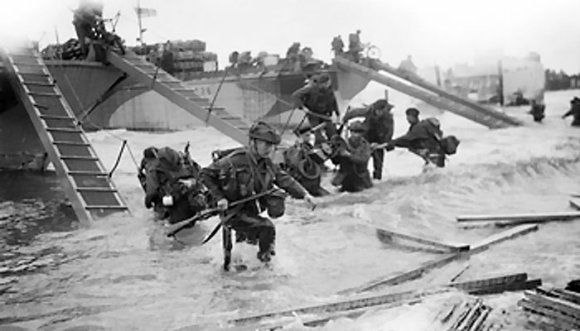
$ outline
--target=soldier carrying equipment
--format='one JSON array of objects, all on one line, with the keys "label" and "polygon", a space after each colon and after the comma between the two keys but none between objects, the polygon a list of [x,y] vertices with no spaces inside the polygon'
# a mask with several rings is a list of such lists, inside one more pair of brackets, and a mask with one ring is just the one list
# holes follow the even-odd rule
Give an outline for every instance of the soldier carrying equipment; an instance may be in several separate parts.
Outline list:
[{"label": "soldier carrying equipment", "polygon": [[[297,182],[277,165],[272,162],[271,157],[274,147],[280,143],[281,137],[271,126],[264,122],[258,121],[252,125],[249,131],[249,143],[247,147],[238,149],[218,160],[202,170],[201,179],[217,203],[217,208],[224,211],[228,209],[232,201],[241,200],[268,191],[276,186],[291,194],[294,198],[303,199],[310,204],[314,204],[314,198]],[[275,192],[264,197],[237,205],[228,212],[228,219],[222,218],[223,227],[224,261],[224,269],[229,271],[232,245],[231,240],[231,229],[236,230],[236,242],[245,241],[252,244],[258,244],[259,248],[257,256],[260,261],[269,262],[275,253],[274,247],[275,239],[275,226],[269,218],[260,215],[261,211],[268,210],[268,216],[273,218],[281,216],[284,212],[283,203],[285,196]]]}]

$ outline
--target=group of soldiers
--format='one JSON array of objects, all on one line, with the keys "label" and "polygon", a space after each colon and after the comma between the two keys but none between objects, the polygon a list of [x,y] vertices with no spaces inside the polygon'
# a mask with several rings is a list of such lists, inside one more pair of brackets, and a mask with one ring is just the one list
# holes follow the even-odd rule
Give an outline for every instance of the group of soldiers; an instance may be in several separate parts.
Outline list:
[{"label": "group of soldiers", "polygon": [[[331,79],[326,73],[314,77],[310,83],[293,94],[298,108],[303,108],[306,114],[302,122],[294,131],[298,139],[294,145],[282,150],[283,162],[275,163],[272,157],[281,141],[281,135],[266,122],[258,121],[250,128],[248,146],[212,153],[213,162],[204,169],[189,156],[188,145],[182,153],[168,147],[159,148],[153,147],[145,149],[138,176],[145,193],[145,207],[154,209],[160,218],[167,218],[171,224],[191,218],[208,209],[217,210],[221,216],[223,227],[236,231],[236,240],[259,245],[258,259],[267,263],[275,253],[275,227],[270,219],[282,216],[285,210],[284,201],[288,194],[297,199],[303,199],[314,208],[317,197],[330,194],[321,184],[323,175],[329,171],[325,164],[329,160],[338,167],[331,182],[341,191],[356,192],[372,187],[373,183],[368,167],[369,159],[373,160],[373,179],[382,180],[384,153],[397,147],[406,148],[421,156],[427,162],[443,168],[446,154],[453,154],[458,144],[453,145],[448,137],[444,138],[436,119],[419,120],[419,110],[410,107],[406,112],[410,127],[405,135],[392,140],[394,121],[390,111],[393,107],[386,99],[379,99],[368,107],[349,109],[344,115],[341,122],[332,120],[332,114],[339,120],[340,114],[333,92]],[[348,134],[341,134],[346,126]],[[364,120],[351,120],[359,116]],[[261,216],[266,210],[268,217]]]},{"label": "group of soldiers", "polygon": [[249,141],[246,147],[236,148],[219,153],[214,153],[214,162],[207,167],[203,168],[190,158],[188,151],[180,152],[168,147],[159,148],[151,147],[144,150],[138,177],[145,192],[145,207],[154,208],[159,218],[166,218],[172,224],[188,219],[210,207],[219,210],[223,226],[236,231],[236,241],[243,241],[260,246],[257,256],[260,261],[268,262],[275,253],[275,226],[269,218],[259,215],[266,210],[270,219],[282,216],[285,210],[284,202],[287,193],[298,199],[303,199],[314,207],[314,199],[309,192],[270,158],[275,148],[281,141],[281,137],[277,131],[265,122],[258,121],[249,129]]},{"label": "group of soldiers", "polygon": [[[428,164],[432,164],[438,167],[444,167],[446,155],[455,154],[459,141],[454,135],[444,137],[437,118],[420,119],[420,111],[415,108],[406,109],[406,116],[410,126],[407,133],[393,140],[394,122],[391,110],[395,107],[385,99],[377,100],[369,106],[358,108],[349,108],[342,118],[337,105],[329,75],[324,73],[315,77],[305,86],[293,93],[293,98],[297,107],[306,110],[305,122],[298,127],[299,142],[285,152],[285,164],[290,172],[308,187],[320,182],[320,178],[313,178],[315,174],[322,174],[320,170],[312,169],[316,164],[321,170],[325,168],[324,163],[328,158],[339,168],[332,181],[332,185],[338,186],[340,191],[357,192],[373,186],[371,179],[382,180],[384,151],[391,151],[396,147],[405,148],[421,157]],[[313,195],[327,190],[313,187],[310,191]],[[372,179],[367,164],[372,158],[373,164]],[[348,130],[347,138],[343,138],[342,131],[345,126]],[[310,165],[311,170],[308,174],[302,165]],[[304,155],[303,160],[293,159],[298,155]],[[309,136],[315,136],[312,140]],[[359,118],[363,120],[353,120]]]},{"label": "group of soldiers", "polygon": [[357,29],[355,33],[350,33],[348,39],[348,48],[345,52],[345,44],[340,35],[334,37],[331,43],[331,48],[335,56],[340,56],[348,58],[354,62],[358,62],[362,59],[361,53],[364,49],[363,45],[360,38],[361,31]]}]

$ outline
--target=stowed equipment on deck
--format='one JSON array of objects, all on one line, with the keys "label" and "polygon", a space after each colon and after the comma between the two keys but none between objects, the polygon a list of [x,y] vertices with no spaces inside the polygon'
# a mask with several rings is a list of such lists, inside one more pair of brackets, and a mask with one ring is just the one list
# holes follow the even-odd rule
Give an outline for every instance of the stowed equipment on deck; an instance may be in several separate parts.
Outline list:
[{"label": "stowed equipment on deck", "polygon": [[[338,56],[333,59],[339,70],[354,73],[368,78],[432,105],[441,109],[450,111],[458,115],[491,128],[502,128],[521,125],[522,123],[516,119],[496,110],[489,108],[448,92],[430,83],[411,73],[406,73],[390,66],[378,60],[369,59],[365,59],[365,65],[353,62],[343,57]],[[378,71],[386,71],[389,75],[384,74]]]},{"label": "stowed equipment on deck", "polygon": [[66,100],[37,52],[31,46],[20,46],[9,50],[4,50],[1,55],[12,86],[24,106],[43,145],[59,177],[63,179],[63,188],[80,222],[87,223],[97,217],[101,217],[117,211],[129,212],[84,133]]}]

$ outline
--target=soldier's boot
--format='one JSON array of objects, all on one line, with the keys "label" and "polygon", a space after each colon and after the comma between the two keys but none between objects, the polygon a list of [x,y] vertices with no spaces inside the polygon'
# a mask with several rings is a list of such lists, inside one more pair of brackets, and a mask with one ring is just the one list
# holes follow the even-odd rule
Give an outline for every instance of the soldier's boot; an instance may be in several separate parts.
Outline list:
[{"label": "soldier's boot", "polygon": [[272,252],[268,251],[263,252],[261,251],[257,253],[257,258],[262,262],[266,263],[271,261],[271,253]]}]

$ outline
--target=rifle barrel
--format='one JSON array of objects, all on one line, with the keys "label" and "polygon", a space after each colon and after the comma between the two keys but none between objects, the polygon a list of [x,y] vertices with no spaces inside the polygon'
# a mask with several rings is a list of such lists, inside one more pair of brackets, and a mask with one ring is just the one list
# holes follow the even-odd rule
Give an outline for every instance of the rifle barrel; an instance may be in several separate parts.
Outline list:
[{"label": "rifle barrel", "polygon": [[[216,208],[210,208],[202,211],[192,217],[179,222],[174,225],[171,229],[167,231],[166,236],[171,237],[191,224],[203,219],[205,219],[216,215],[221,211]],[[247,202],[257,199],[270,194],[277,190],[277,188],[273,188],[263,192],[259,193],[246,198],[241,199],[236,201],[229,204],[228,209]]]}]

